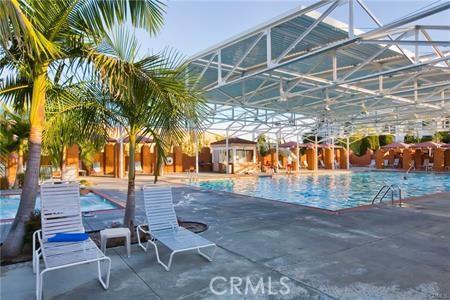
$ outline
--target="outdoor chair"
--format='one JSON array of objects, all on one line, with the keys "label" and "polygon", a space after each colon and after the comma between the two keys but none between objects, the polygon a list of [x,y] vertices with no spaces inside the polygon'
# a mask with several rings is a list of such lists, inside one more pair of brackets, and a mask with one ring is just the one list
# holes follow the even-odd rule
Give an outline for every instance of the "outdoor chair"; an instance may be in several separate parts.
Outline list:
[{"label": "outdoor chair", "polygon": [[423,166],[426,171],[432,170],[433,166],[433,163],[430,163],[429,159],[424,159],[424,161]]},{"label": "outdoor chair", "polygon": [[304,168],[307,169],[308,169],[308,165],[307,161],[303,161],[302,163]]},{"label": "outdoor chair", "polygon": [[94,172],[94,173],[99,174],[101,174],[102,173],[101,166],[99,162],[94,162],[92,166],[92,168]]},{"label": "outdoor chair", "polygon": [[376,166],[376,161],[373,159],[372,159],[368,167],[371,168],[375,168]]},{"label": "outdoor chair", "polygon": [[[82,220],[79,192],[80,187],[78,183],[49,183],[41,185],[40,191],[41,203],[41,217],[42,229],[33,233],[33,271],[36,275],[36,298],[39,300],[42,298],[44,274],[50,271],[61,269],[94,262],[97,262],[98,279],[105,290],[109,285],[111,262],[110,258],[105,255],[90,238],[80,241],[52,242],[48,240],[53,237],[58,233],[76,233],[81,234],[85,233]],[[102,273],[101,262],[103,261],[107,263],[106,279],[102,279]],[[45,268],[40,272],[40,259],[42,256]],[[36,250],[36,243],[39,244]]]},{"label": "outdoor chair", "polygon": [[320,159],[318,160],[321,168],[325,168],[325,165],[322,159]]},{"label": "outdoor chair", "polygon": [[340,169],[340,162],[336,160],[334,162],[334,169]]},{"label": "outdoor chair", "polygon": [[398,168],[399,166],[400,161],[399,158],[395,158],[393,162],[393,168]]},{"label": "outdoor chair", "polygon": [[137,172],[142,173],[143,171],[142,166],[140,161],[136,161],[135,164],[135,172]]},{"label": "outdoor chair", "polygon": [[[171,187],[165,186],[155,187],[143,187],[144,206],[148,222],[148,230],[144,229],[143,225],[139,225],[136,229],[138,239],[138,243],[140,247],[147,251],[149,244],[153,245],[156,253],[157,261],[168,271],[170,270],[174,254],[193,250],[197,250],[198,254],[210,261],[212,261],[216,248],[215,243],[211,242],[200,236],[184,228],[179,226],[173,204]],[[157,243],[158,241],[165,246],[171,251],[168,263],[166,264],[161,261]],[[145,246],[141,243],[140,234],[141,232],[150,236]],[[205,248],[211,248],[209,255],[201,251]]]},{"label": "outdoor chair", "polygon": [[388,159],[384,159],[383,164],[384,168],[388,168],[389,166],[389,160]]}]

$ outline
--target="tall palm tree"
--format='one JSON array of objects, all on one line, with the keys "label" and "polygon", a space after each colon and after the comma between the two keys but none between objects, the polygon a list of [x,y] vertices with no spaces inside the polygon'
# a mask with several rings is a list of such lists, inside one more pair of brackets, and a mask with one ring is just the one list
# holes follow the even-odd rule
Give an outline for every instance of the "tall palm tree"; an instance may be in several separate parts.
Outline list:
[{"label": "tall palm tree", "polygon": [[[111,126],[122,126],[125,130],[129,137],[129,157],[127,199],[123,225],[133,230],[135,214],[135,156],[136,146],[142,136],[151,135],[156,145],[157,153],[157,165],[155,169],[155,181],[169,147],[173,144],[180,144],[187,133],[187,124],[192,128],[202,129],[202,118],[206,108],[200,90],[189,89],[194,78],[189,76],[186,66],[174,52],[166,51],[159,55],[146,56],[142,58],[138,58],[138,44],[134,36],[122,26],[118,26],[101,43],[102,51],[106,54],[102,57],[98,56],[93,60],[100,72],[102,87],[94,87],[91,99],[103,100],[95,114],[99,116],[105,114],[104,120],[109,120]],[[109,96],[105,98],[96,96],[107,89]]]},{"label": "tall palm tree", "polygon": [[17,165],[16,176],[14,184],[14,187],[19,188],[19,177],[23,172],[24,165],[23,164],[26,145],[26,141],[29,135],[29,123],[27,118],[23,116],[23,113],[18,113],[11,110],[5,106],[3,108],[3,113],[0,117],[0,155],[7,156],[13,153],[17,153]]},{"label": "tall palm tree", "polygon": [[[96,0],[53,0],[49,1],[33,0],[2,0],[0,4],[0,71],[10,73],[7,86],[0,90],[3,99],[18,100],[17,94],[25,90],[31,90],[29,110],[30,130],[27,167],[18,211],[7,238],[2,247],[2,255],[7,257],[19,254],[22,247],[25,230],[25,223],[34,209],[39,175],[42,135],[45,118],[45,112],[47,89],[53,76],[59,76],[59,66],[64,63],[73,67],[74,72],[78,72],[77,66],[84,64],[88,58],[95,61],[101,50],[97,46],[112,25],[118,22],[129,22],[134,26],[145,29],[154,34],[162,24],[162,11],[160,2],[156,0],[143,0],[139,1],[127,0],[108,1]],[[95,66],[108,68],[99,64],[101,58]]]}]

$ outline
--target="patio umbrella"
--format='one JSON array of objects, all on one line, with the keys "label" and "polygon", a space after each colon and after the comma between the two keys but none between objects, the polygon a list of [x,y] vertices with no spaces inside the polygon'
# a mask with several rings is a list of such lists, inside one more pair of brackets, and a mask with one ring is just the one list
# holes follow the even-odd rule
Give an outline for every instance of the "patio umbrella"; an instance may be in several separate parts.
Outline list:
[{"label": "patio umbrella", "polygon": [[290,141],[291,142],[287,142],[279,145],[280,148],[284,148],[295,149],[297,147],[297,143],[296,142]]},{"label": "patio umbrella", "polygon": [[416,144],[410,147],[412,148],[416,148],[431,149],[436,149],[441,147],[441,143],[431,142],[433,141],[426,141],[428,142],[424,142]]},{"label": "patio umbrella", "polygon": [[395,142],[381,147],[384,149],[406,149],[410,147],[411,145],[404,143],[399,142]]}]

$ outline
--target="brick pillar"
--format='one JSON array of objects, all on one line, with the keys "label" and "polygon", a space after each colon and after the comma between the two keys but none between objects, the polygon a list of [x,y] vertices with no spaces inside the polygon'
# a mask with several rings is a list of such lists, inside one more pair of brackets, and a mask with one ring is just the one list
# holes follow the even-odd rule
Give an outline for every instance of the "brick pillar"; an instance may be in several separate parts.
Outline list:
[{"label": "brick pillar", "polygon": [[326,169],[332,169],[333,164],[333,160],[332,153],[333,150],[331,148],[329,149],[324,149],[323,154],[323,159],[325,166]]},{"label": "brick pillar", "polygon": [[112,144],[106,144],[104,148],[104,158],[105,164],[104,171],[105,169],[105,174],[108,174],[113,175],[115,170],[115,146]]},{"label": "brick pillar", "polygon": [[12,186],[14,184],[16,176],[17,170],[18,159],[18,155],[15,153],[11,153],[13,154],[9,154],[7,160],[7,171],[6,169],[7,176],[8,186]]},{"label": "brick pillar", "polygon": [[450,167],[450,149],[446,149],[444,153],[445,163],[445,168]]},{"label": "brick pillar", "polygon": [[416,169],[420,169],[422,168],[423,154],[421,150],[422,149],[416,149],[414,155],[415,165]]},{"label": "brick pillar", "polygon": [[184,172],[183,167],[183,155],[182,150],[180,146],[175,146],[173,149],[173,158],[174,172]]},{"label": "brick pillar", "polygon": [[314,154],[315,153],[314,149],[306,149],[306,154],[308,166],[309,171],[310,170],[316,170],[317,162],[317,160]]},{"label": "brick pillar", "polygon": [[142,165],[143,173],[150,174],[152,171],[152,156],[151,152],[150,145],[146,144],[142,146],[141,151],[142,161]]},{"label": "brick pillar", "polygon": [[445,150],[441,148],[437,149],[435,149],[434,152],[433,171],[443,171],[444,169],[445,158],[444,153]]},{"label": "brick pillar", "polygon": [[212,170],[212,156],[211,149],[208,147],[202,147],[201,151],[199,155],[199,163],[202,162],[203,162],[203,166],[200,166],[199,169],[200,171],[205,172],[211,172]]},{"label": "brick pillar", "polygon": [[412,159],[412,150],[410,149],[404,149],[402,155],[402,167],[404,170],[408,170],[410,166]]},{"label": "brick pillar", "polygon": [[395,153],[396,153],[394,149],[390,149],[392,150],[389,150],[388,155],[388,161],[390,165],[392,165],[394,161],[395,157]]},{"label": "brick pillar", "polygon": [[385,151],[381,149],[378,149],[375,154],[376,166],[377,169],[383,169],[384,167],[384,161]]},{"label": "brick pillar", "polygon": [[97,152],[94,156],[94,162],[98,162],[100,164],[101,174],[105,173],[104,172],[104,166],[103,153],[101,152]]},{"label": "brick pillar", "polygon": [[[66,164],[65,168],[68,172],[70,169],[72,173],[73,170],[75,178],[78,178],[79,162],[79,148],[77,144],[72,145],[66,148]],[[74,178],[69,178],[72,179]]]},{"label": "brick pillar", "polygon": [[114,177],[116,178],[120,178],[120,143],[116,143],[114,146]]},{"label": "brick pillar", "polygon": [[347,150],[344,148],[340,148],[339,151],[339,161],[340,169],[347,169]]}]

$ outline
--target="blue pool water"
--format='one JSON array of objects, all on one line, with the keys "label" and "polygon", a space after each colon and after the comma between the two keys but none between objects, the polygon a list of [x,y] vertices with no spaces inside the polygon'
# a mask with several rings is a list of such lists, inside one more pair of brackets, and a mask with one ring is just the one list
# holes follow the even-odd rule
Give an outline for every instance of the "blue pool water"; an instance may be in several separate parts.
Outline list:
[{"label": "blue pool water", "polygon": [[[81,195],[80,198],[81,204],[81,208],[82,212],[104,210],[114,209],[118,208],[116,205],[100,196],[93,193],[89,193],[86,195]],[[20,195],[0,195],[0,219],[13,219],[17,212],[19,204]],[[36,200],[36,208],[38,209],[40,206],[40,200],[39,195]]]},{"label": "blue pool water", "polygon": [[230,192],[308,206],[331,210],[336,210],[370,204],[374,196],[384,184],[397,184],[402,188],[402,198],[418,196],[446,191],[450,191],[450,174],[414,173],[408,175],[407,180],[403,179],[404,173],[390,172],[357,172],[346,174],[324,175],[276,176],[273,178],[267,177],[203,181],[192,184],[203,189]]}]

